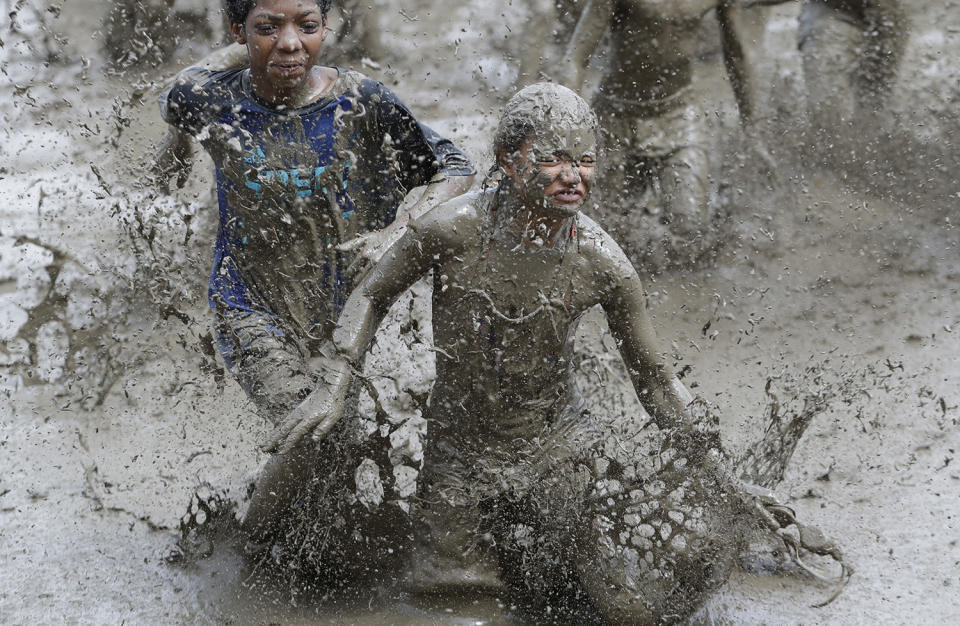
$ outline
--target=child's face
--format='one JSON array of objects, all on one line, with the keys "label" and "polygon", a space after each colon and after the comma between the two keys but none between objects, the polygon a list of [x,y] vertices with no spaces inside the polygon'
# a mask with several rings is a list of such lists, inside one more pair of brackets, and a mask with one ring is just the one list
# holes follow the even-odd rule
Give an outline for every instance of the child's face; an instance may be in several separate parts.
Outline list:
[{"label": "child's face", "polygon": [[327,33],[326,21],[316,0],[259,0],[248,15],[244,24],[231,23],[231,31],[236,41],[247,46],[252,76],[258,95],[270,101],[279,103],[285,96],[305,87],[310,79],[311,69],[318,61],[322,45]]},{"label": "child's face", "polygon": [[579,211],[591,187],[597,155],[596,137],[592,128],[580,128],[563,131],[555,130],[545,137],[535,138],[525,144],[516,161],[518,167],[506,169],[509,175],[513,169],[515,181],[523,195],[524,204],[531,208],[536,207],[551,215],[560,216],[570,216]]}]

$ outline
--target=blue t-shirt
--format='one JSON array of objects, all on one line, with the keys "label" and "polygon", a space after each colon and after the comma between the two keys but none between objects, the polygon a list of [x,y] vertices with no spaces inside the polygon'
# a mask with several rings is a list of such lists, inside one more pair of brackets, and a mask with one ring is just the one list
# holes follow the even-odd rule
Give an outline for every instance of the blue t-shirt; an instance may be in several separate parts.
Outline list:
[{"label": "blue t-shirt", "polygon": [[469,159],[450,142],[417,120],[389,89],[360,73],[341,70],[333,88],[316,102],[295,110],[275,107],[256,97],[247,70],[213,71],[191,68],[182,72],[174,86],[160,97],[161,112],[166,122],[195,136],[213,158],[216,169],[220,221],[209,288],[210,306],[222,310],[244,310],[272,316],[279,327],[293,330],[305,338],[323,335],[321,325],[337,316],[352,287],[344,274],[351,256],[333,249],[336,245],[393,222],[400,203],[410,189],[428,183],[435,174],[466,175],[475,173]]}]

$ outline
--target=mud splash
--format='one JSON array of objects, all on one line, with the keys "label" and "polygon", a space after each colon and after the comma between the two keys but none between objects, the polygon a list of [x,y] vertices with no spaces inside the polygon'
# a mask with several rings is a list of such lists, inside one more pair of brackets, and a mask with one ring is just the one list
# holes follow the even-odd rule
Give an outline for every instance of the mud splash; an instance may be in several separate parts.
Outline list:
[{"label": "mud splash", "polygon": [[[714,268],[648,283],[651,310],[663,336],[676,338],[672,352],[699,394],[719,406],[720,428],[734,457],[761,432],[767,402],[764,387],[768,377],[803,372],[811,355],[847,354],[852,371],[874,361],[890,378],[870,385],[850,405],[835,403],[809,426],[779,487],[800,516],[837,536],[858,573],[838,599],[821,610],[809,607],[830,594],[801,580],[734,571],[705,607],[711,618],[733,621],[950,621],[960,617],[942,592],[957,584],[949,533],[959,512],[949,495],[955,487],[957,397],[955,389],[957,343],[955,226],[945,220],[957,206],[949,172],[956,161],[955,70],[947,61],[960,45],[948,7],[907,2],[915,30],[902,60],[907,71],[890,98],[899,131],[854,146],[858,157],[836,174],[785,161],[788,173],[775,187],[735,172],[718,178],[733,217],[733,238]],[[57,321],[78,346],[90,345],[64,317],[68,305],[83,313],[100,311],[97,276],[111,289],[127,285],[134,266],[109,276],[102,269],[127,267],[114,256],[129,238],[109,212],[110,196],[87,165],[93,161],[113,194],[128,195],[109,158],[115,148],[101,142],[116,95],[129,87],[101,78],[99,44],[88,37],[100,24],[100,4],[64,3],[61,15],[38,13],[60,30],[51,32],[18,14],[16,32],[4,31],[4,98],[5,140],[13,160],[2,165],[3,319],[28,320],[39,298],[58,312],[21,334],[62,378],[30,385],[24,372],[38,364],[6,361],[31,352],[21,341],[3,342],[2,386],[10,402],[0,407],[5,450],[0,495],[4,562],[28,565],[4,570],[0,611],[26,622],[67,620],[89,623],[130,620],[211,621],[246,618],[269,621],[337,620],[364,623],[448,623],[459,620],[510,622],[510,604],[448,597],[426,602],[361,592],[340,603],[301,596],[294,608],[287,593],[245,588],[242,560],[226,548],[192,568],[171,568],[161,562],[185,506],[200,481],[228,487],[237,500],[259,459],[256,444],[265,433],[228,378],[220,395],[212,374],[200,371],[196,347],[209,328],[200,286],[209,265],[205,246],[185,249],[186,271],[159,252],[153,264],[171,274],[170,286],[138,291],[134,301],[148,307],[147,322],[119,335],[140,360],[120,360],[115,384],[92,411],[66,401],[73,364],[65,359],[59,326],[39,340],[33,330]],[[437,7],[424,3],[404,9],[409,17],[384,26],[385,47],[406,53],[415,42],[418,62],[392,60],[384,73],[414,105],[457,132],[476,157],[483,155],[496,104],[515,72],[502,53],[520,43],[490,6],[462,5],[443,12],[444,23],[461,22],[465,31],[439,28]],[[759,69],[774,87],[760,109],[778,112],[767,137],[778,157],[802,143],[803,82],[794,40],[797,6],[772,9],[756,40],[766,53]],[[406,302],[394,310],[394,329],[406,318],[415,357],[391,355],[372,374],[388,415],[404,414],[391,404],[401,388],[423,395],[433,370],[428,323],[421,310],[410,325]],[[138,258],[147,263],[152,220],[155,244],[209,241],[209,189],[201,183],[181,192],[172,213],[184,212],[167,227],[146,213]],[[147,96],[124,108],[120,158],[133,162],[152,149],[153,102]],[[735,119],[721,79],[706,82],[718,131],[732,138]],[[588,381],[614,347],[595,327],[581,363]],[[44,287],[61,260],[78,294],[64,306]],[[632,406],[627,387],[608,380],[593,408]],[[192,320],[189,327],[176,314],[154,326],[159,309],[152,297],[187,292],[175,308]],[[708,49],[696,69],[708,77],[719,70]],[[794,398],[792,383],[779,392],[771,387],[782,406]],[[415,403],[408,398],[398,401],[416,421]],[[840,154],[838,145],[817,144],[813,149]],[[57,53],[69,61],[42,66]]]}]

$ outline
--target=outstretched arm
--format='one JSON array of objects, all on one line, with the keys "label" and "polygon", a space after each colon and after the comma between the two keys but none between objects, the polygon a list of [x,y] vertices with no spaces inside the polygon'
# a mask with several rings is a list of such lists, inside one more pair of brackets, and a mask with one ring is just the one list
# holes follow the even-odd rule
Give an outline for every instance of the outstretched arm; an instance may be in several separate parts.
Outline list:
[{"label": "outstretched arm", "polygon": [[749,8],[757,6],[773,6],[787,3],[794,0],[743,0],[741,4],[742,8]]},{"label": "outstretched arm", "polygon": [[351,276],[359,276],[378,260],[383,252],[399,239],[409,221],[421,217],[431,209],[470,190],[475,178],[473,174],[456,176],[438,173],[425,188],[421,196],[407,211],[398,215],[396,219],[383,229],[359,236],[337,247],[342,251],[356,253],[356,257],[347,270]]},{"label": "outstretched arm", "polygon": [[730,80],[739,111],[742,124],[748,126],[753,123],[754,109],[754,98],[751,70],[743,47],[738,18],[738,8],[735,0],[721,0],[716,10],[720,28],[724,64]]},{"label": "outstretched arm", "polygon": [[589,0],[582,11],[571,40],[564,56],[564,65],[561,83],[575,91],[581,91],[586,66],[613,15],[613,0]]},{"label": "outstretched arm", "polygon": [[[642,404],[662,430],[680,426],[691,427],[691,420],[686,406],[693,399],[668,365],[658,347],[655,333],[645,309],[645,300],[641,281],[631,266],[601,303],[606,313],[608,323],[629,371],[632,382]],[[624,256],[622,262],[629,264]]]},{"label": "outstretched arm", "polygon": [[412,222],[402,237],[388,249],[378,264],[357,287],[349,298],[338,320],[331,345],[326,345],[321,356],[322,384],[288,415],[274,431],[264,447],[269,452],[287,453],[306,435],[312,433],[315,439],[320,439],[335,425],[345,410],[347,394],[354,371],[359,368],[361,359],[371,342],[377,329],[393,302],[418,279],[427,273],[435,261],[436,256],[447,251],[429,223],[421,230],[416,222]]}]

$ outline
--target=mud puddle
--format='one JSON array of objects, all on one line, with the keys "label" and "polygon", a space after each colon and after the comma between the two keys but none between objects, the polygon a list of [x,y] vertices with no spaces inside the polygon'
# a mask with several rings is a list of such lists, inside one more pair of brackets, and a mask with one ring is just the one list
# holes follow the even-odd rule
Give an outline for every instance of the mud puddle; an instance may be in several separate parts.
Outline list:
[{"label": "mud puddle", "polygon": [[[114,109],[118,97],[129,104],[130,84],[97,75],[96,19],[85,19],[70,29],[71,53],[93,59],[52,66],[64,87],[21,89],[40,74],[40,62],[6,57],[5,153],[13,156],[0,175],[0,297],[2,465],[0,476],[0,618],[5,623],[511,623],[510,610],[493,597],[400,597],[376,590],[325,601],[252,586],[237,551],[226,544],[194,566],[172,566],[164,560],[192,492],[206,483],[239,498],[263,456],[256,446],[267,431],[228,375],[221,381],[196,349],[209,323],[203,295],[210,233],[209,178],[201,174],[167,206],[170,220],[142,212],[146,232],[155,227],[155,251],[133,249],[122,215],[137,229],[135,208],[147,209],[131,181],[160,131],[150,98]],[[939,195],[896,199],[830,174],[800,167],[769,188],[740,175],[733,239],[713,267],[648,282],[654,324],[696,392],[718,407],[724,437],[735,452],[757,437],[768,403],[765,382],[793,380],[812,388],[847,377],[860,386],[848,399],[817,418],[797,450],[780,491],[804,518],[837,539],[857,571],[844,593],[825,608],[812,608],[831,591],[805,578],[736,573],[699,618],[707,623],[926,623],[960,621],[951,590],[960,584],[960,548],[956,545],[960,472],[957,468],[960,355],[957,233],[948,219],[959,203]],[[509,74],[504,74],[502,28],[500,15],[473,3],[460,8],[465,31],[443,29],[439,11],[422,1],[386,35],[398,53],[381,72],[393,87],[440,130],[460,140],[484,169],[485,145]],[[941,59],[960,50],[956,34],[934,8],[914,2],[914,27],[904,80],[916,82],[897,96],[901,113],[918,93],[941,131],[951,69]],[[791,9],[782,9],[757,31],[769,57],[761,69],[771,82],[798,88],[799,69],[788,40]],[[426,390],[433,362],[422,343],[372,360],[374,371],[402,374],[404,384]],[[177,266],[184,295],[169,284],[135,282],[138,257]],[[596,315],[583,323],[580,352],[610,355],[613,344]],[[639,406],[623,380],[614,379],[593,401],[596,411]],[[32,348],[12,340],[37,309],[54,311],[42,340],[31,334]],[[84,365],[115,362],[112,368],[75,381],[64,345],[87,349]],[[441,73],[442,65],[478,61],[478,73]],[[110,300],[111,286],[129,283],[140,298]],[[158,315],[156,301],[176,304],[179,315]],[[388,334],[399,326],[409,300],[396,307]],[[107,319],[125,322],[104,334],[93,331]],[[23,373],[21,355],[33,354],[39,365]],[[115,119],[130,119],[115,146]],[[180,259],[163,256],[186,240]],[[120,343],[135,349],[111,353]],[[825,376],[808,376],[815,364]],[[51,278],[49,267],[67,267]]]}]

